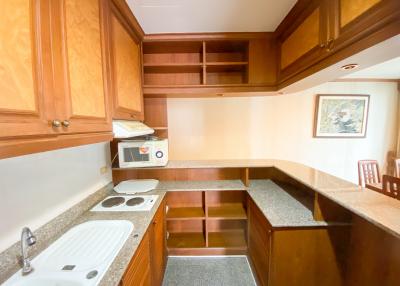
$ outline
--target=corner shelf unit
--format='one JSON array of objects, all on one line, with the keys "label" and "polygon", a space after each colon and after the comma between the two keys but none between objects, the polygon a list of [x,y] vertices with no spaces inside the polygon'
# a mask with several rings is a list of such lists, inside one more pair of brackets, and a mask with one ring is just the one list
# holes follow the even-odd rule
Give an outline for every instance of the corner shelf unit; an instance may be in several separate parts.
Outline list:
[{"label": "corner shelf unit", "polygon": [[143,71],[144,87],[199,87],[210,86],[243,85],[248,84],[248,74],[249,40],[216,40],[202,41],[152,41],[143,43]]},{"label": "corner shelf unit", "polygon": [[247,194],[243,191],[175,191],[167,193],[167,212],[166,216],[167,230],[167,243],[169,254],[174,255],[207,255],[230,254],[244,254],[247,250]]}]

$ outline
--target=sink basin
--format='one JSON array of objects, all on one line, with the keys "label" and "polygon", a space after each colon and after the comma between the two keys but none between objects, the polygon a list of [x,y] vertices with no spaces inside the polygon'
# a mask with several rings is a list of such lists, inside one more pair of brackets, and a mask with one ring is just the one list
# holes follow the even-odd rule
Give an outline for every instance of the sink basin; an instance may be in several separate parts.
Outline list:
[{"label": "sink basin", "polygon": [[26,285],[33,286],[37,285],[46,286],[82,286],[97,285],[100,281],[115,258],[134,228],[131,222],[123,220],[97,220],[83,223],[72,228],[40,254],[30,262],[35,271],[23,277],[20,271],[5,282],[5,286],[22,286]]}]

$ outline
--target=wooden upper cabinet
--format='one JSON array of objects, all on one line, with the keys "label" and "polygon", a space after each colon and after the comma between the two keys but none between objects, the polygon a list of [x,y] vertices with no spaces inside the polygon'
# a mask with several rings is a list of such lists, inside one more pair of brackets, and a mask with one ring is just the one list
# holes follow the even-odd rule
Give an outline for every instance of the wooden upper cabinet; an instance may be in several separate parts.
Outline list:
[{"label": "wooden upper cabinet", "polygon": [[339,9],[340,17],[340,28],[342,28],[347,25],[358,17],[360,16],[377,4],[383,0],[341,0],[339,1],[340,5],[340,11]]},{"label": "wooden upper cabinet", "polygon": [[43,39],[49,34],[47,30],[49,11],[44,1],[17,0],[13,1],[2,1],[0,12],[0,116],[0,137],[21,136],[51,134],[53,131],[48,121],[53,117],[53,101],[49,96],[51,92],[48,79],[51,78],[51,73],[44,64],[49,62],[49,58],[44,52],[48,43]]},{"label": "wooden upper cabinet", "polygon": [[296,63],[312,62],[318,58],[325,50],[321,48],[326,44],[327,38],[327,24],[325,19],[326,13],[325,1],[321,1],[318,5],[314,5],[307,8],[298,19],[301,19],[293,22],[295,23],[286,30],[281,40],[280,51],[280,70],[284,70],[292,65],[296,67]]},{"label": "wooden upper cabinet", "polygon": [[102,0],[64,0],[60,2],[61,21],[62,21],[60,44],[62,51],[62,71],[55,76],[62,77],[58,95],[59,99],[57,107],[59,119],[63,123],[62,130],[69,133],[80,132],[92,132],[111,131],[111,117],[108,105],[108,94],[106,57],[105,32],[105,8],[106,2]]},{"label": "wooden upper cabinet", "polygon": [[110,17],[111,53],[111,67],[113,82],[113,119],[144,120],[143,104],[142,81],[141,45],[133,31],[126,21],[122,18],[116,9],[112,9]]},{"label": "wooden upper cabinet", "polygon": [[371,34],[394,21],[399,20],[400,14],[400,1],[396,0],[335,0],[329,2],[329,14],[328,16],[330,24],[329,28],[330,38],[334,40],[333,47],[331,48],[339,48],[347,46],[352,43],[358,41],[364,37],[371,36]]}]

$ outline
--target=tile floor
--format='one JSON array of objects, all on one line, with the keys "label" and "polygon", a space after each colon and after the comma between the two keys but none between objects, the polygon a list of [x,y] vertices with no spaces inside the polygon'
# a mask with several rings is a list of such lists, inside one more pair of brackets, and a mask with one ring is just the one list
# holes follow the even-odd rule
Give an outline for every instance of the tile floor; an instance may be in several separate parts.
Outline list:
[{"label": "tile floor", "polygon": [[235,256],[233,257],[169,257],[163,284],[163,286],[254,286],[256,285],[249,265],[246,256]]}]

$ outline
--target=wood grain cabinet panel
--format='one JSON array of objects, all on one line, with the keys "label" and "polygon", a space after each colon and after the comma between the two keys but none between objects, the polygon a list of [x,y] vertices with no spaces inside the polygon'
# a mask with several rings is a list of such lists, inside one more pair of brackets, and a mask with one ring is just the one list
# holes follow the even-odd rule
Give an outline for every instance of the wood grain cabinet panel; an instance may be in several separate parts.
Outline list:
[{"label": "wood grain cabinet panel", "polygon": [[155,215],[150,228],[150,232],[151,236],[150,241],[151,266],[152,280],[152,286],[158,286],[162,285],[163,278],[167,260],[166,237],[165,206],[165,199],[161,204]]},{"label": "wood grain cabinet panel", "polygon": [[56,78],[63,76],[62,80],[56,83],[57,89],[63,91],[59,93],[60,98],[57,108],[61,122],[68,121],[69,125],[62,128],[62,132],[74,133],[79,132],[90,132],[111,131],[111,118],[108,103],[108,86],[106,48],[105,31],[107,2],[102,0],[89,0],[85,1],[73,0],[60,0],[61,25],[61,34],[55,45],[60,45],[63,51],[61,69],[57,70]]},{"label": "wood grain cabinet panel", "polygon": [[111,26],[112,58],[112,66],[114,87],[113,90],[113,117],[119,119],[144,120],[143,106],[141,57],[141,44],[135,37],[130,29],[124,21],[119,17],[117,13],[111,13],[111,18],[110,22]]},{"label": "wood grain cabinet panel", "polygon": [[378,3],[382,1],[383,0],[340,0],[340,26],[343,27],[345,26],[358,17],[364,13]]},{"label": "wood grain cabinet panel", "polygon": [[48,58],[43,51],[46,47],[44,39],[48,33],[45,26],[48,21],[49,11],[45,1],[16,0],[14,1],[2,1],[0,12],[0,124],[0,137],[22,136],[50,134],[53,130],[46,120],[52,116],[50,111],[53,107],[46,79],[51,78],[51,74],[45,74],[47,70],[41,65],[41,61],[47,63]]},{"label": "wood grain cabinet panel", "polygon": [[308,52],[315,48],[319,46],[320,42],[320,8],[318,7],[311,13],[281,45],[281,69],[285,68],[289,65],[297,60]]},{"label": "wood grain cabinet panel", "polygon": [[103,83],[101,38],[100,23],[100,13],[99,0],[87,0],[83,1],[75,0],[65,0],[65,26],[68,61],[68,74],[70,91],[72,115],[105,118],[105,95]]},{"label": "wood grain cabinet panel", "polygon": [[345,277],[346,260],[350,238],[350,226],[307,227],[273,228],[254,202],[250,198],[249,203],[249,250],[248,254],[258,279],[259,284],[263,286],[277,286],[284,285],[286,286],[303,284],[312,286],[327,285],[337,286],[344,285]]},{"label": "wood grain cabinet panel", "polygon": [[137,248],[136,252],[129,265],[120,283],[120,286],[151,286],[151,277],[152,275],[150,263],[150,239],[149,232],[146,232],[138,248]]},{"label": "wood grain cabinet panel", "polygon": [[264,216],[253,202],[249,199],[249,227],[248,252],[250,259],[251,257],[252,264],[256,272],[260,285],[268,286],[269,272],[269,264],[270,254],[271,236],[272,228],[268,223]]}]

